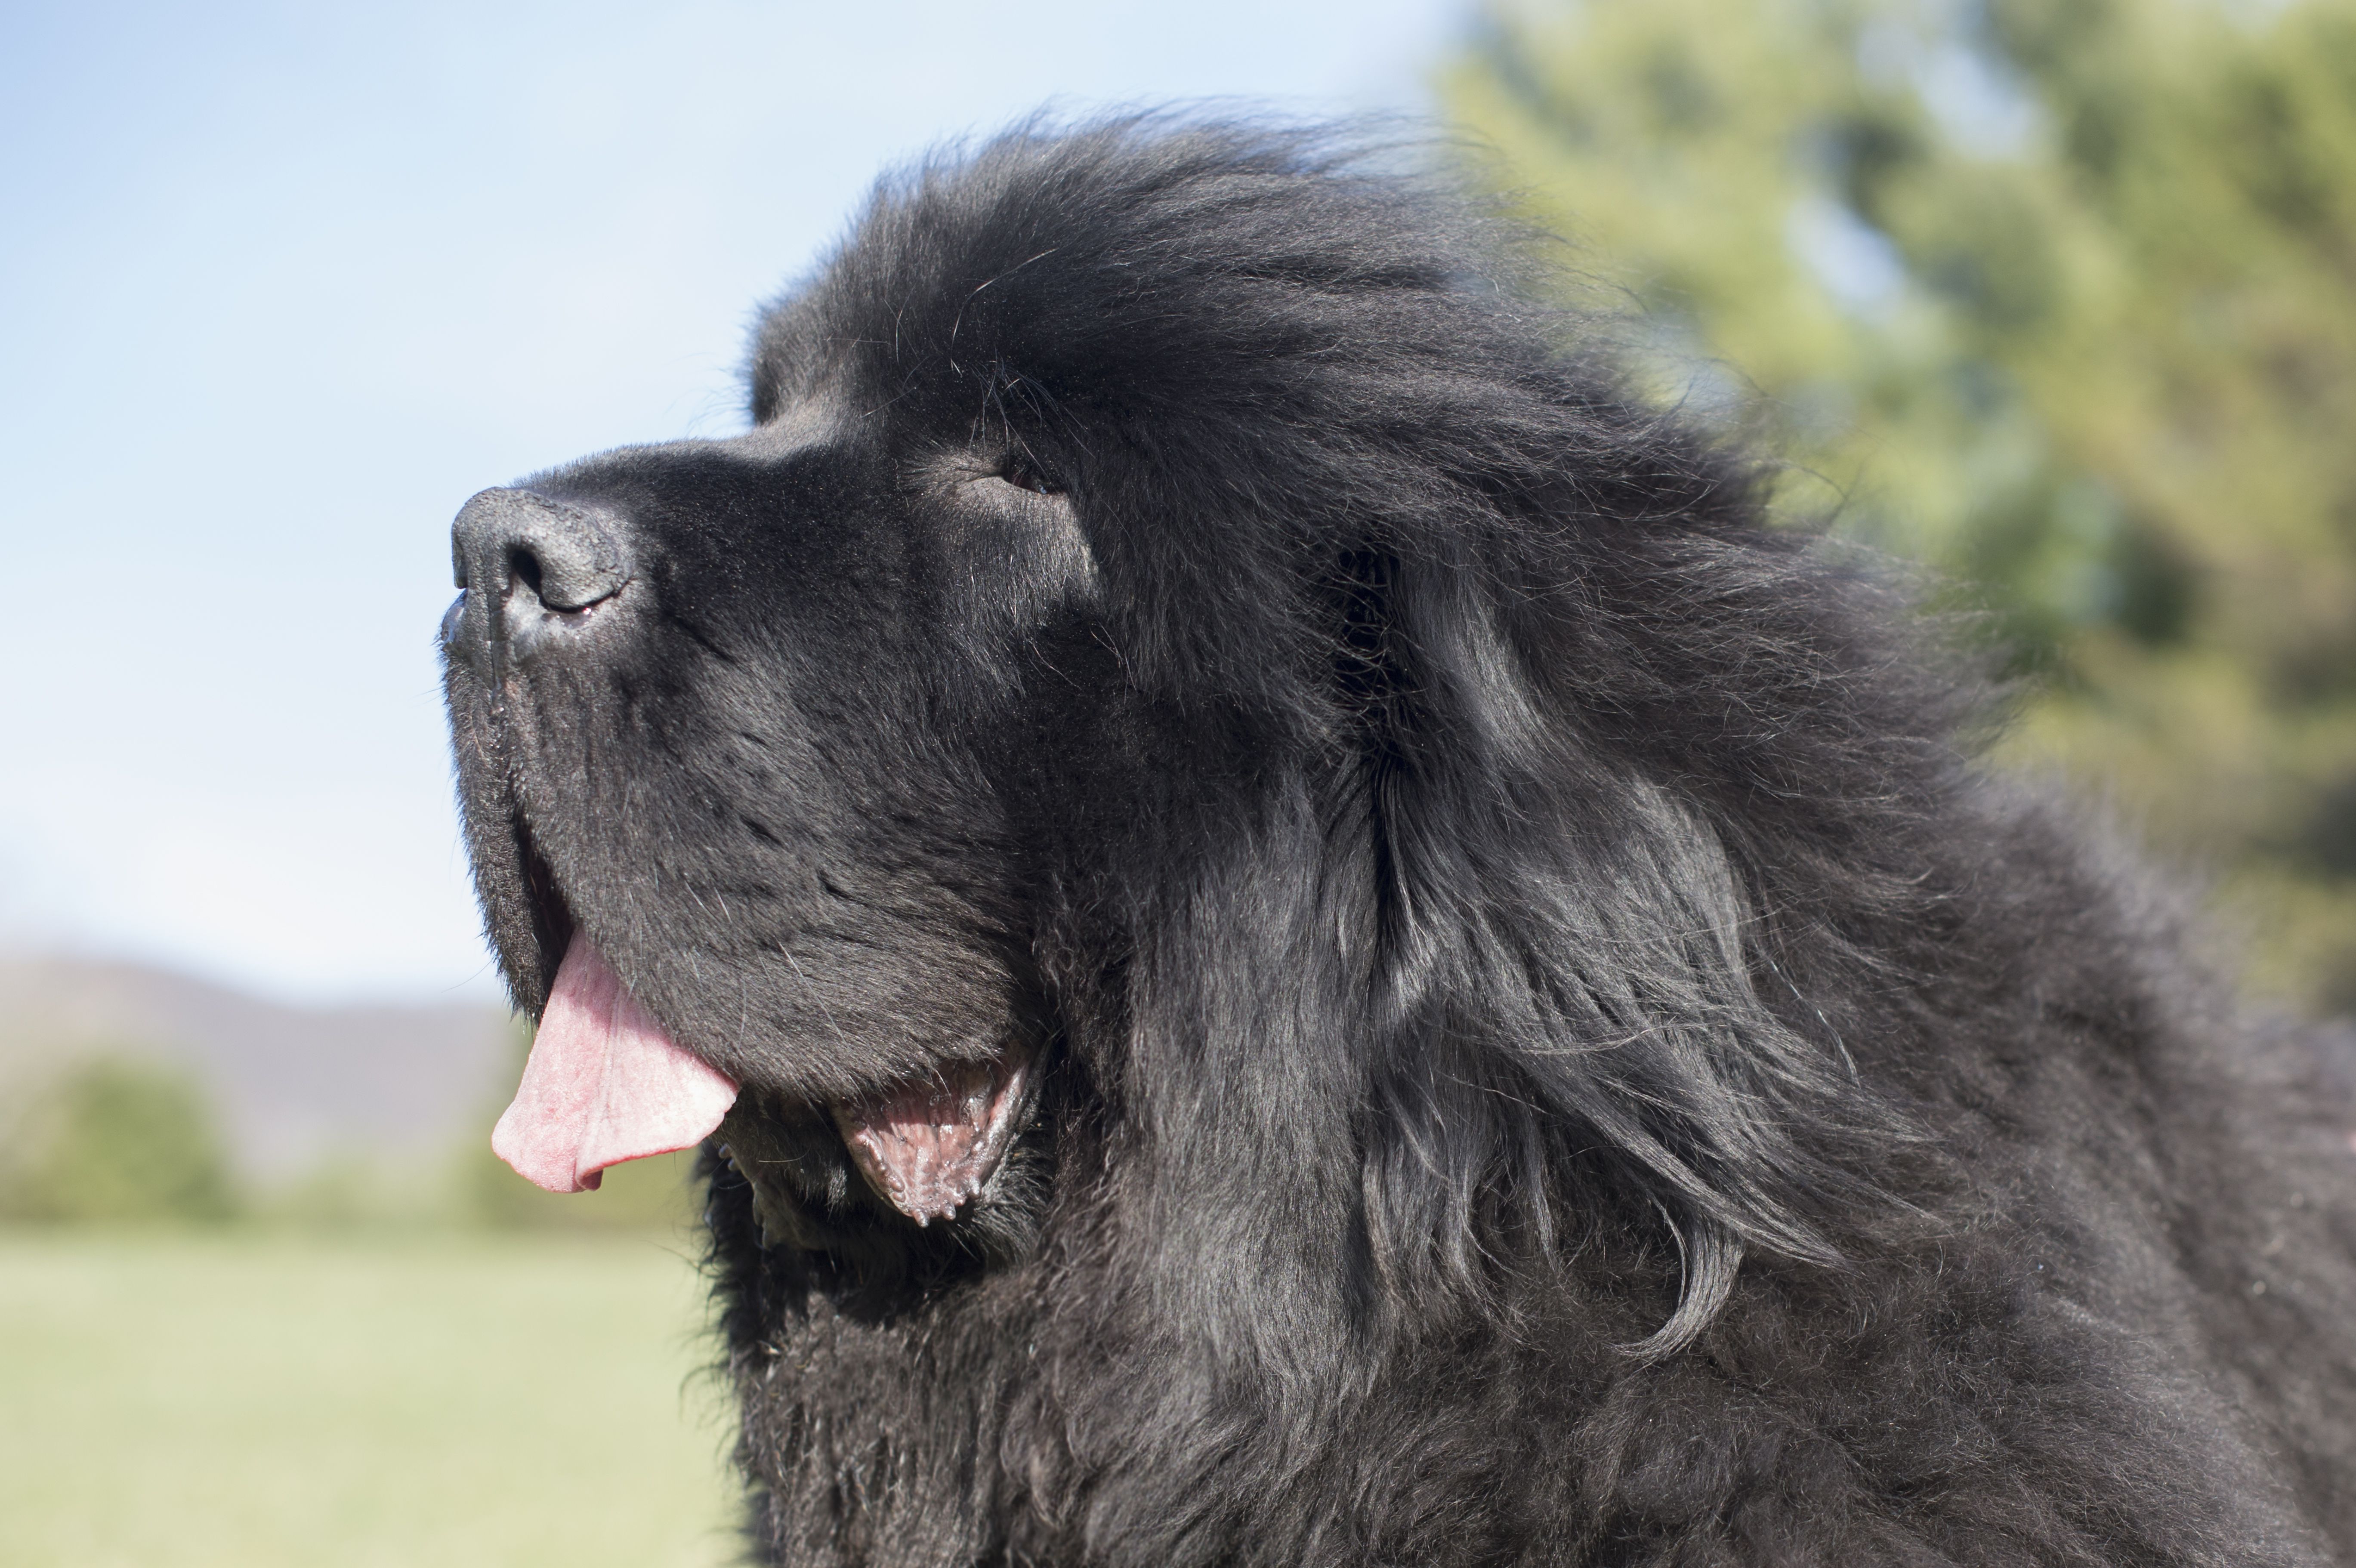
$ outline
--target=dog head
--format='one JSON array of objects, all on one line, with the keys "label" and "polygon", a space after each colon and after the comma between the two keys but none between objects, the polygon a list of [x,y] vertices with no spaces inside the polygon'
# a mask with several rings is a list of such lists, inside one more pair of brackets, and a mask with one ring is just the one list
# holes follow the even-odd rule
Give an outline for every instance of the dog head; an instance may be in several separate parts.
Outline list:
[{"label": "dog head", "polygon": [[1271,1290],[1339,1316],[1472,1294],[1501,1254],[1556,1245],[1566,1206],[1662,1216],[1684,1262],[1673,1345],[1722,1301],[1742,1246],[1825,1257],[1820,1215],[1855,1189],[1832,1146],[1864,1133],[1834,1020],[1798,1006],[1786,971],[1849,950],[1831,927],[1914,873],[1814,883],[1938,748],[1930,706],[1889,682],[1853,578],[1759,525],[1751,472],[1700,432],[1630,398],[1572,318],[1534,304],[1496,225],[1316,136],[1143,122],[1010,137],[886,185],[830,262],[761,322],[745,435],[614,452],[475,498],[455,528],[461,596],[444,629],[460,793],[490,940],[552,1064],[502,1125],[509,1154],[552,1186],[586,1185],[600,1162],[717,1135],[755,1189],[772,1243],[834,1259],[1019,1257],[1063,1203],[1131,1212],[1174,1299],[1242,1325]]}]

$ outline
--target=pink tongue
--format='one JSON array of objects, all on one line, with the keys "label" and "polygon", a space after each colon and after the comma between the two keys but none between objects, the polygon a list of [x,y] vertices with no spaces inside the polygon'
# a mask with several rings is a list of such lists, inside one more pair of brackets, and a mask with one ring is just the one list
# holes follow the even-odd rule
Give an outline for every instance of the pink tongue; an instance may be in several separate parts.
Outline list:
[{"label": "pink tongue", "polygon": [[524,1177],[552,1192],[594,1189],[606,1166],[694,1146],[716,1128],[739,1093],[735,1083],[675,1044],[630,994],[593,943],[577,931],[559,968],[514,1100],[493,1129],[492,1149]]}]

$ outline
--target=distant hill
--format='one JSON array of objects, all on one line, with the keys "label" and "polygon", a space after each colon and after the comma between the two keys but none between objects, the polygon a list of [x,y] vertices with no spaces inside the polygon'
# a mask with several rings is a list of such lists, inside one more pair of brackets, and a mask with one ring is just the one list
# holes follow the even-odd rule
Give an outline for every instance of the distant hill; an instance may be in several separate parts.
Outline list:
[{"label": "distant hill", "polygon": [[179,974],[135,964],[67,957],[0,957],[0,1098],[24,1093],[72,1062],[105,1054],[178,1065],[200,1080],[213,1097],[241,1174],[267,1180],[309,1167],[331,1153],[389,1157],[441,1156],[456,1139],[483,1135],[519,1064],[519,1037],[504,1009],[477,1005],[289,1008]]}]

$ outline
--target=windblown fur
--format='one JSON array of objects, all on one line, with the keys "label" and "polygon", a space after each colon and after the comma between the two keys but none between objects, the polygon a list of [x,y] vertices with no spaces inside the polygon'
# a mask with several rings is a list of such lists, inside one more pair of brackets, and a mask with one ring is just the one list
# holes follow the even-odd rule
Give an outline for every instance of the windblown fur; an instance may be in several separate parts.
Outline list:
[{"label": "windblown fur", "polygon": [[[594,457],[525,489],[605,520],[637,564],[592,635],[500,676],[450,632],[459,781],[490,930],[521,1006],[537,1009],[570,932],[584,929],[670,1035],[744,1085],[707,1160],[712,1248],[762,1560],[790,1564],[2291,1564],[2356,1556],[2356,1219],[2347,1106],[2297,1037],[2239,1016],[2190,958],[2169,906],[2066,814],[1976,772],[1964,745],[1985,708],[1863,560],[1761,519],[1759,470],[1710,431],[1633,397],[1587,324],[1537,304],[1527,251],[1475,210],[1319,135],[1149,120],[1012,135],[886,183],[828,266],[766,315],[752,368],[752,433]],[[1013,1052],[1038,1064],[1014,1151],[955,1219],[918,1227],[862,1185],[822,1106]]]}]

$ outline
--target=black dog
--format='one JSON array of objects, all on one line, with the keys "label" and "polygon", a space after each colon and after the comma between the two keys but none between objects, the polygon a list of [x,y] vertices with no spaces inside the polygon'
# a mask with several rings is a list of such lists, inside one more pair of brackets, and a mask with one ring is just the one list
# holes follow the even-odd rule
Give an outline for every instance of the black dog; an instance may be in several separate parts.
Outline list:
[{"label": "black dog", "polygon": [[1059,135],[1025,131],[885,187],[832,262],[760,325],[746,436],[616,452],[472,501],[456,526],[462,599],[444,629],[461,794],[490,937],[541,1037],[500,1147],[537,1180],[572,1189],[616,1159],[709,1139],[710,1221],[764,1560],[799,1563],[2294,1563],[2356,1552],[2356,1159],[2301,1042],[2237,1019],[2188,959],[2165,907],[2057,812],[1979,776],[1958,749],[1984,704],[1857,560],[1761,522],[1759,470],[1708,432],[1631,396],[1576,320],[1537,304],[1512,240],[1469,209],[1311,135],[1135,120]]}]

